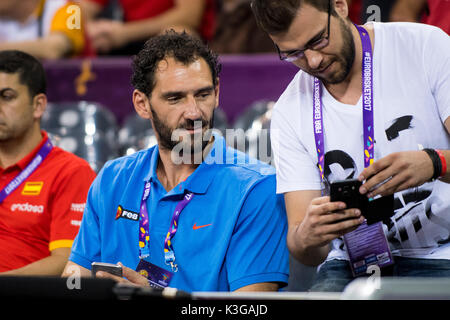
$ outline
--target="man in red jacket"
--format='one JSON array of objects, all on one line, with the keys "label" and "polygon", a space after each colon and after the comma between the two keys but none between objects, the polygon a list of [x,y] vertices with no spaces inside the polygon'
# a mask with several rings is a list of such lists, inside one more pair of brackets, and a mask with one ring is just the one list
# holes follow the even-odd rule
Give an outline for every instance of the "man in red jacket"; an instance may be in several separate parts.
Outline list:
[{"label": "man in red jacket", "polygon": [[0,51],[0,274],[17,275],[60,275],[67,261],[72,243],[79,229],[89,187],[96,175],[86,161],[57,147],[52,146],[45,131],[40,130],[40,119],[47,106],[45,75],[42,65],[33,57],[20,51]]}]

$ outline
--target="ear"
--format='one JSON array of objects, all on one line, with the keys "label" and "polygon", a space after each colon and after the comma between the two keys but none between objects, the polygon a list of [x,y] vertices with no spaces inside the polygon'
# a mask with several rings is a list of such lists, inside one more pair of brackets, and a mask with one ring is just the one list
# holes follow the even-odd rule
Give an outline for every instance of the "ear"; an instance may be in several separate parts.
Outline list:
[{"label": "ear", "polygon": [[135,88],[132,95],[134,108],[139,116],[145,119],[152,119],[152,114],[150,110],[150,104],[149,99],[146,94],[136,89]]},{"label": "ear", "polygon": [[37,95],[33,98],[33,115],[35,119],[40,119],[44,113],[46,109],[47,105],[47,98],[45,94],[42,93]]},{"label": "ear", "polygon": [[348,16],[349,12],[348,5],[346,1],[347,0],[332,0],[334,3],[334,8],[337,13],[344,19],[346,19]]},{"label": "ear", "polygon": [[214,88],[215,94],[215,99],[216,99],[215,103],[215,107],[216,109],[219,105],[219,101],[220,85],[219,86],[220,82],[218,77],[217,79],[216,84],[215,90]]}]

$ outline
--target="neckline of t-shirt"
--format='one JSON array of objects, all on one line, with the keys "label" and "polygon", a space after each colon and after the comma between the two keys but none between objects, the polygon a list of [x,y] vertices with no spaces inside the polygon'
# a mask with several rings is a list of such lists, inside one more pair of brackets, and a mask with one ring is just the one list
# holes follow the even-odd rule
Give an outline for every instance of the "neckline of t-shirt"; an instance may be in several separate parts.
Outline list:
[{"label": "neckline of t-shirt", "polygon": [[[355,105],[342,103],[332,96],[326,88],[327,87],[323,86],[323,90],[322,97],[324,105],[329,106],[338,110],[345,113],[352,113],[359,112],[362,107],[362,94],[359,98],[358,101]],[[379,27],[378,23],[374,22],[368,22],[365,24],[372,24],[374,32],[376,39],[379,32]],[[379,46],[379,41],[375,41],[374,50],[373,52],[374,56],[374,60],[378,58],[378,52],[380,51]],[[375,77],[375,70],[374,75]]]}]

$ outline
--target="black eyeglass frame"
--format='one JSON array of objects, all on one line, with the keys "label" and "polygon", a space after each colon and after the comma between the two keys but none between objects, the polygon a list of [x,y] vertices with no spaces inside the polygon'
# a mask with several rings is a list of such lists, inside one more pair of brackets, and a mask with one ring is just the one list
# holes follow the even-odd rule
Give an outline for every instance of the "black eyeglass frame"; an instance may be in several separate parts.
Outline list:
[{"label": "black eyeglass frame", "polygon": [[[331,0],[329,0],[328,9],[328,16],[327,35],[314,42],[313,44],[307,45],[306,45],[304,49],[300,50],[296,50],[291,52],[287,54],[283,54],[279,48],[277,44],[274,43],[275,46],[277,50],[279,56],[279,60],[292,62],[304,57],[304,52],[307,50],[319,50],[325,48],[329,43],[330,31],[331,9]],[[323,40],[327,40],[327,41],[324,45],[319,48],[314,48],[317,44],[323,41]]]}]

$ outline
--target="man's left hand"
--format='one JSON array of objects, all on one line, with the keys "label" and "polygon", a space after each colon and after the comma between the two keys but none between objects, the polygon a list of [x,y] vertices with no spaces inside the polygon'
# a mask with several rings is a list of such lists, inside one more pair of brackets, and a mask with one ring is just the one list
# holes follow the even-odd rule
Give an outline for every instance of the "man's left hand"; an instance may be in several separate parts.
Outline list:
[{"label": "man's left hand", "polygon": [[371,165],[363,170],[358,178],[361,181],[367,180],[360,188],[360,194],[366,194],[371,198],[378,195],[385,196],[410,188],[419,186],[426,182],[428,182],[433,175],[434,171],[433,164],[426,152],[422,151],[406,151],[393,153],[375,162]]},{"label": "man's left hand", "polygon": [[116,276],[109,273],[103,271],[99,271],[96,273],[96,277],[101,278],[107,278],[115,280],[116,282],[130,285],[135,286],[145,287],[149,287],[148,279],[144,277],[137,272],[125,266],[123,266],[119,261],[118,265],[122,266],[122,271],[123,277]]}]

